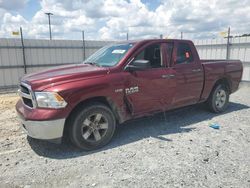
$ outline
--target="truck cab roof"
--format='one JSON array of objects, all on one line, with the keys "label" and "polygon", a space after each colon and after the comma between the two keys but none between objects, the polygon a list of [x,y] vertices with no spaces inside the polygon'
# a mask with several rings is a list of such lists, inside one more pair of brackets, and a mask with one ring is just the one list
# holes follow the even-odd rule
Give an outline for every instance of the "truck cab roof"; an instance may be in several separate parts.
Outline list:
[{"label": "truck cab roof", "polygon": [[130,43],[134,44],[139,43],[143,43],[158,42],[182,42],[186,43],[184,42],[191,43],[189,42],[193,43],[192,42],[191,40],[175,39],[140,39],[138,40],[134,40],[120,41],[115,43],[118,44]]}]

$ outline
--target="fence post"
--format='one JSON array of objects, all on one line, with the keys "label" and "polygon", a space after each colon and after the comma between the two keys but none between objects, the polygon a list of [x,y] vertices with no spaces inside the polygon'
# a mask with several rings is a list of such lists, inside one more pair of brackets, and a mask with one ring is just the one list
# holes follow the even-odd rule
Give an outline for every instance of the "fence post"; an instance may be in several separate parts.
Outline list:
[{"label": "fence post", "polygon": [[226,51],[227,49],[226,54],[226,59],[229,60],[230,58],[230,39],[229,41],[230,37],[230,26],[228,29],[227,43],[227,47]]},{"label": "fence post", "polygon": [[82,31],[82,35],[83,49],[83,59],[84,61],[86,57],[85,50],[85,39],[84,30]]},{"label": "fence post", "polygon": [[27,72],[26,60],[25,55],[25,50],[23,37],[22,28],[21,26],[20,29],[21,40],[22,48],[23,59],[24,71],[25,75]]}]

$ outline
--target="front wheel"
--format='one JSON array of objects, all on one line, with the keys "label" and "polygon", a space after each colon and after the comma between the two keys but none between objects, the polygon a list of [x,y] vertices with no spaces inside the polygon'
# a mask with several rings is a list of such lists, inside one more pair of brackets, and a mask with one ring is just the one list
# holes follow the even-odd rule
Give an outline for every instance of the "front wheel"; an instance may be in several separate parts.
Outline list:
[{"label": "front wheel", "polygon": [[99,103],[93,103],[95,104],[88,105],[83,109],[77,112],[74,115],[72,119],[72,125],[70,129],[70,138],[73,143],[78,147],[85,150],[92,150],[97,149],[107,144],[111,139],[114,133],[116,125],[116,122],[114,116],[112,112],[106,105]]},{"label": "front wheel", "polygon": [[225,111],[229,103],[229,91],[225,85],[220,84],[215,87],[210,95],[210,96],[207,102],[209,107],[211,111],[217,113]]}]

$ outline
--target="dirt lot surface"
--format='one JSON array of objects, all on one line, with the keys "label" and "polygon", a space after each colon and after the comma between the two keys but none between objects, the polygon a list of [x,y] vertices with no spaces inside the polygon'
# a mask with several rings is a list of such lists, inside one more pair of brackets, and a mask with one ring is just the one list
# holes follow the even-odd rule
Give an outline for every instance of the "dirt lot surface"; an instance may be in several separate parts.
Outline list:
[{"label": "dirt lot surface", "polygon": [[[86,152],[80,151],[69,144],[57,145],[29,138],[22,132],[15,112],[14,105],[18,98],[16,94],[8,94],[0,95],[0,187],[125,187],[223,187],[229,187],[250,188],[250,87],[242,86],[239,91],[231,96],[229,108],[224,114],[214,114],[207,111],[203,105],[194,106],[174,111],[145,118],[123,124],[118,127],[114,138],[110,144],[100,150],[92,152]],[[221,126],[219,130],[209,128],[209,123],[217,123]]]}]

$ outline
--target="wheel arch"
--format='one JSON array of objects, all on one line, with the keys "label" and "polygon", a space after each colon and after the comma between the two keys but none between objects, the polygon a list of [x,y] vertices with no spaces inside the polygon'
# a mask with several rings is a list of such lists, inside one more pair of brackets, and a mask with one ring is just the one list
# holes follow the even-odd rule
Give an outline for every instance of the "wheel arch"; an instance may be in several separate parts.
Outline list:
[{"label": "wheel arch", "polygon": [[121,114],[118,107],[116,104],[111,98],[103,96],[95,96],[97,97],[92,97],[84,100],[78,103],[71,111],[67,117],[65,122],[64,133],[63,135],[65,136],[66,135],[71,124],[70,122],[73,115],[74,114],[88,104],[95,102],[101,103],[105,105],[109,108],[110,108],[114,115],[117,122],[120,123],[124,122],[124,118],[122,114],[122,112]]},{"label": "wheel arch", "polygon": [[231,90],[232,84],[229,78],[224,77],[219,79],[218,79],[214,84],[211,91],[210,92],[209,97],[210,97],[216,87],[221,84],[225,85],[229,92],[229,94],[231,94]]},{"label": "wheel arch", "polygon": [[222,84],[226,86],[229,92],[229,94],[231,94],[232,84],[229,78],[224,77],[219,79],[215,82],[215,83],[213,87],[213,90],[217,85]]},{"label": "wheel arch", "polygon": [[[225,78],[220,78],[222,79],[217,80],[213,86],[208,98],[206,101],[207,104],[211,112],[217,113],[222,112],[225,110],[228,104],[229,98],[229,96],[231,92],[231,84],[229,79]],[[217,105],[216,107],[215,105],[213,101],[214,101],[214,93],[218,87],[219,85],[223,85],[227,88],[228,92],[226,102],[223,106],[218,109]]]}]

